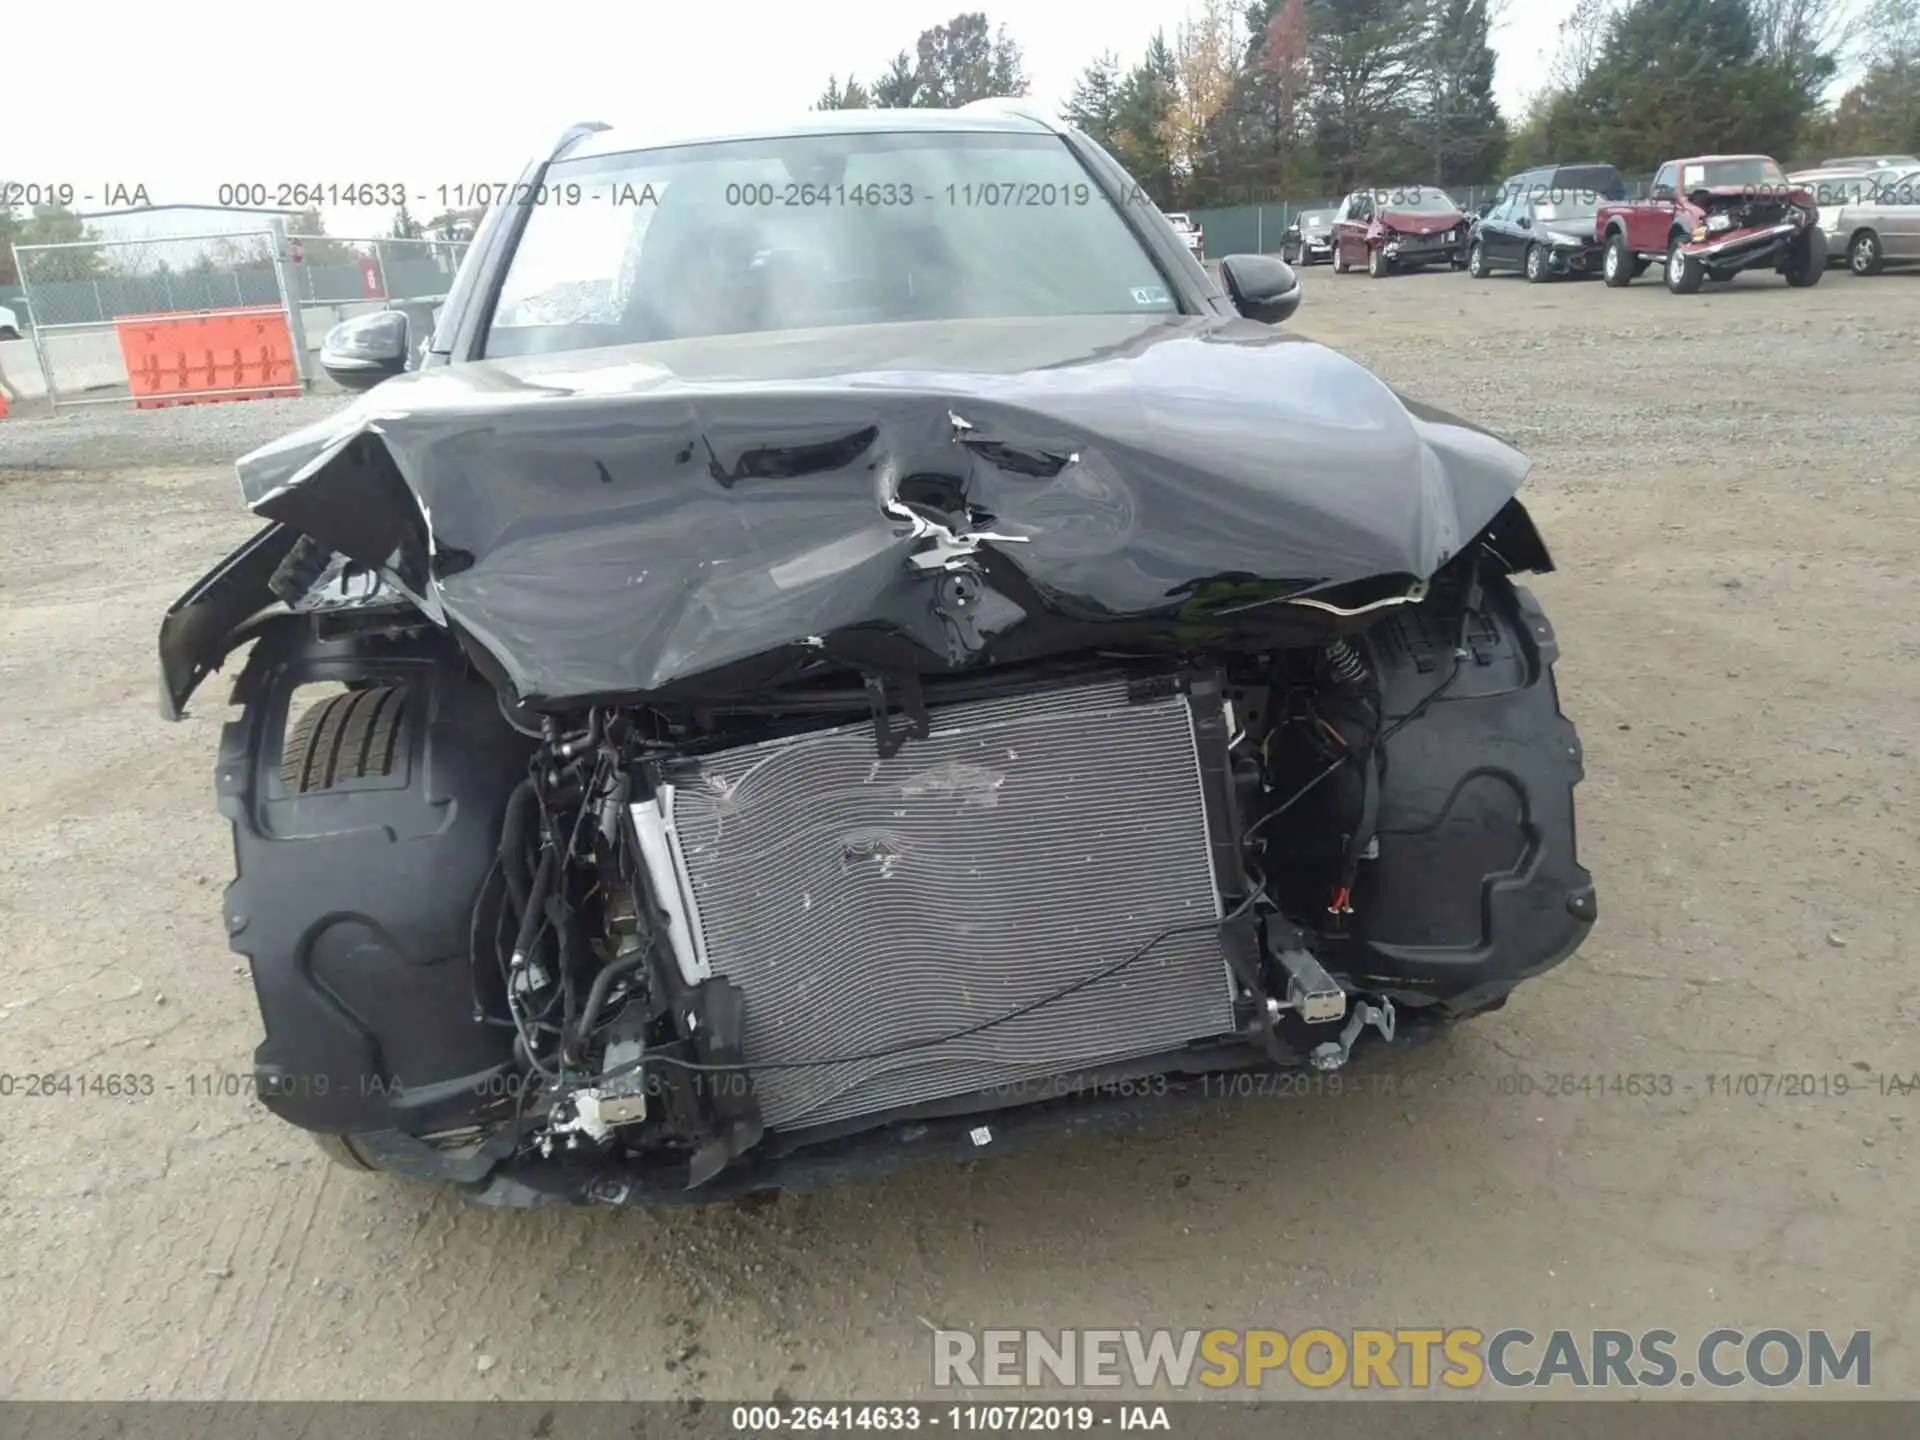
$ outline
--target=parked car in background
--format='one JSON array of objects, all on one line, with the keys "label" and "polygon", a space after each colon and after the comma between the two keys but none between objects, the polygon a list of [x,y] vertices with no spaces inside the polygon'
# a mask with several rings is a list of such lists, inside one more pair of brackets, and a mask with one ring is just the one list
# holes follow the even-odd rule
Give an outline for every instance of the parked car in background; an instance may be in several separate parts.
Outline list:
[{"label": "parked car in background", "polygon": [[1705,280],[1726,281],[1742,270],[1770,266],[1796,288],[1816,284],[1826,266],[1826,239],[1818,224],[1812,191],[1792,185],[1777,162],[1765,155],[1710,155],[1671,160],[1659,167],[1645,200],[1601,202],[1595,228],[1607,246],[1602,270],[1609,286],[1626,286],[1653,258],[1665,260],[1667,286],[1673,293],[1694,293]]},{"label": "parked car in background", "polygon": [[1901,173],[1898,169],[1870,169],[1853,164],[1819,167],[1790,172],[1787,179],[1790,185],[1808,190],[1814,199],[1815,219],[1827,241],[1828,264],[1845,258],[1845,240],[1835,235],[1835,227],[1830,221],[1840,208],[1870,198],[1883,180]]},{"label": "parked car in background", "polygon": [[1920,261],[1920,166],[1878,183],[1859,199],[1821,208],[1828,257],[1843,260],[1855,275],[1875,276],[1887,265],[1901,265]]},{"label": "parked car in background", "polygon": [[1599,274],[1605,249],[1596,231],[1599,200],[1589,192],[1550,191],[1540,195],[1529,187],[1507,192],[1479,222],[1469,243],[1467,270],[1477,279],[1501,270],[1518,271],[1534,284],[1561,277]]},{"label": "parked car in background", "polygon": [[1184,242],[1196,259],[1204,257],[1204,229],[1194,222],[1189,215],[1183,212],[1168,213],[1166,218],[1181,235]]},{"label": "parked car in background", "polygon": [[15,311],[9,307],[0,304],[0,341],[19,340],[25,332]]},{"label": "parked car in background", "polygon": [[1503,198],[1529,198],[1560,199],[1575,195],[1595,200],[1623,200],[1628,197],[1625,179],[1614,165],[1594,162],[1562,162],[1557,164],[1532,168],[1509,177],[1502,188]]},{"label": "parked car in background", "polygon": [[1920,158],[1909,154],[1874,155],[1851,156],[1830,158],[1821,162],[1821,168],[1856,166],[1864,168],[1920,168]]},{"label": "parked car in background", "polygon": [[1363,265],[1373,278],[1382,278],[1397,271],[1444,263],[1456,269],[1465,267],[1469,219],[1450,196],[1432,186],[1409,185],[1356,190],[1343,199],[1332,226],[1334,240],[1333,263],[1336,274]]},{"label": "parked car in background", "polygon": [[1331,259],[1333,254],[1333,228],[1336,210],[1316,210],[1298,213],[1287,228],[1283,241],[1283,252],[1297,268]]}]

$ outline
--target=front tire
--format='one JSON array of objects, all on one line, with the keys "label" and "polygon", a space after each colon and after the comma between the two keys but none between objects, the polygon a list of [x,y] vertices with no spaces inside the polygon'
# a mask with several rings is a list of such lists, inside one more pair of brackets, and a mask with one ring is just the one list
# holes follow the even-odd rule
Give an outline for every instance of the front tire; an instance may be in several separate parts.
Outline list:
[{"label": "front tire", "polygon": [[1670,292],[1676,294],[1691,294],[1700,291],[1704,278],[1704,269],[1700,262],[1684,254],[1683,241],[1677,237],[1671,241],[1668,253],[1666,271],[1666,285]]},{"label": "front tire", "polygon": [[1847,253],[1849,270],[1857,276],[1868,277],[1881,274],[1884,264],[1884,258],[1878,234],[1869,228],[1854,236]]},{"label": "front tire", "polygon": [[1636,258],[1628,248],[1624,234],[1616,231],[1609,239],[1603,263],[1603,277],[1605,285],[1615,288],[1626,286],[1641,272],[1636,266]]},{"label": "front tire", "polygon": [[1826,267],[1827,243],[1824,233],[1817,227],[1809,227],[1798,235],[1790,249],[1782,272],[1789,286],[1796,288],[1807,288],[1818,283]]},{"label": "front tire", "polygon": [[1332,267],[1335,274],[1345,274],[1350,273],[1350,266],[1344,251],[1336,240],[1332,255]]},{"label": "front tire", "polygon": [[1525,261],[1525,274],[1529,283],[1536,284],[1545,283],[1553,278],[1548,266],[1544,248],[1537,243],[1529,246]]},{"label": "front tire", "polygon": [[362,1173],[378,1172],[382,1168],[368,1156],[353,1136],[314,1132],[308,1132],[317,1147],[328,1160],[342,1168]]},{"label": "front tire", "polygon": [[1368,275],[1374,279],[1383,279],[1392,273],[1393,265],[1382,248],[1375,247],[1369,249],[1367,267]]},{"label": "front tire", "polygon": [[283,741],[280,776],[285,794],[307,794],[325,791],[350,781],[391,775],[405,717],[407,694],[403,686],[374,685],[327,697],[302,713]]},{"label": "front tire", "polygon": [[1486,262],[1482,241],[1476,240],[1469,249],[1467,264],[1467,271],[1472,278],[1483,279],[1488,278],[1489,272]]}]

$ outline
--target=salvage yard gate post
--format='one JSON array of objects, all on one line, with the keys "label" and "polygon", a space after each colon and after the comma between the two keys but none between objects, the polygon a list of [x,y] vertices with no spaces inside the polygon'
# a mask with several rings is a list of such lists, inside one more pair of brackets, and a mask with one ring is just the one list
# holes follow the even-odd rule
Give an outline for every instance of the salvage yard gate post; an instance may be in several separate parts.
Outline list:
[{"label": "salvage yard gate post", "polygon": [[303,393],[311,388],[312,380],[299,287],[293,265],[300,262],[300,253],[291,238],[285,217],[274,217],[271,226],[273,239],[274,269],[282,310],[285,316],[297,380]]},{"label": "salvage yard gate post", "polygon": [[[37,369],[41,378],[42,392],[51,398],[53,391],[53,378],[41,342],[40,329],[31,286],[28,282],[20,244],[10,244],[14,267],[14,271],[22,289],[22,307],[27,325],[27,335],[32,345]],[[17,399],[19,394],[17,383],[9,379],[8,384]]]}]

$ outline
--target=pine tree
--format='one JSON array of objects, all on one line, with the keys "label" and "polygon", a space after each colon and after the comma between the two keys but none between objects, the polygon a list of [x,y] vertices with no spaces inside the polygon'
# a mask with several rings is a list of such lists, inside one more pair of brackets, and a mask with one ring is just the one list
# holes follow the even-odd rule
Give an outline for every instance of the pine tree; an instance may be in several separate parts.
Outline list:
[{"label": "pine tree", "polygon": [[1070,122],[1103,146],[1111,149],[1118,118],[1123,84],[1120,73],[1120,60],[1109,50],[1089,64],[1077,81],[1063,113]]}]

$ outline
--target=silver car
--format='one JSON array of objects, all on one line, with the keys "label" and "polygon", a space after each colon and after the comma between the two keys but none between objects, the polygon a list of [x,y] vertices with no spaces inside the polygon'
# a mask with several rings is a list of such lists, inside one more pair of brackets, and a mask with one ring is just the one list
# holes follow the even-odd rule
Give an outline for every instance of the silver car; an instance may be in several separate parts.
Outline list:
[{"label": "silver car", "polygon": [[1821,225],[1827,235],[1830,260],[1843,259],[1854,275],[1877,275],[1885,265],[1920,262],[1920,168],[1883,178],[1863,189],[1859,197],[1821,208]]}]

